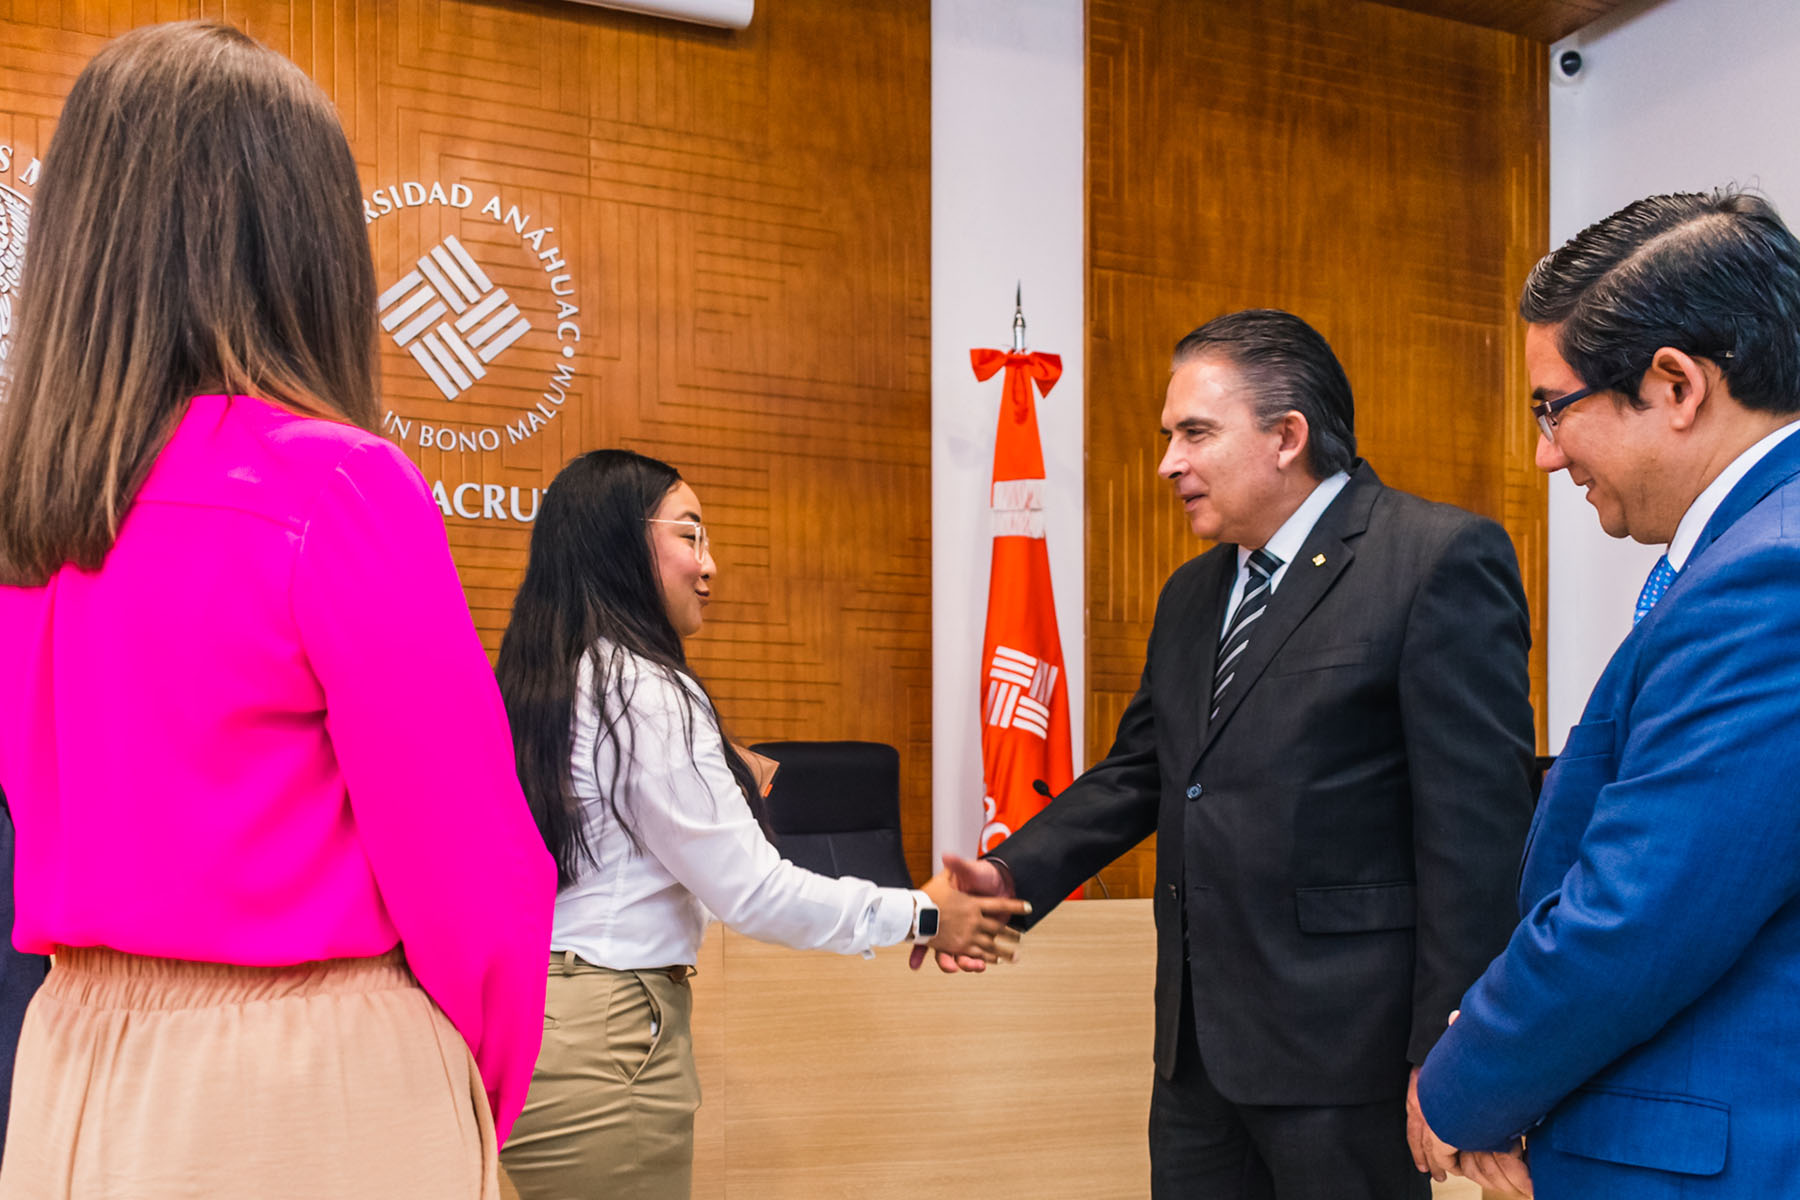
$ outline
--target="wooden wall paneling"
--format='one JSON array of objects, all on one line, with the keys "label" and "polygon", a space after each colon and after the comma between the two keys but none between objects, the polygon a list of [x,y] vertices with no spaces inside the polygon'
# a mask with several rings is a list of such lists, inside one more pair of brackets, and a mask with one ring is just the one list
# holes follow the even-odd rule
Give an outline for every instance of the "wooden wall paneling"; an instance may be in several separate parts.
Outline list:
[{"label": "wooden wall paneling", "polygon": [[[294,59],[328,90],[341,112],[368,194],[409,182],[470,188],[467,207],[428,203],[379,212],[369,231],[383,289],[452,234],[532,326],[451,399],[389,335],[380,344],[390,432],[432,479],[484,516],[446,520],[480,636],[496,652],[524,562],[530,529],[509,515],[515,487],[523,514],[564,461],[592,447],[623,444],[669,460],[693,481],[706,509],[720,571],[707,628],[689,649],[740,739],[857,737],[901,748],[905,845],[913,872],[927,874],[930,840],[929,491],[929,0],[783,0],[734,33],[567,4],[524,0],[203,0],[0,0],[0,140],[41,154],[68,85],[103,40],[144,22],[203,16],[233,22]],[[488,450],[420,441],[425,427],[467,432],[517,425],[541,404],[552,415],[526,437]],[[564,261],[581,340],[570,358],[555,335],[560,313],[539,253],[556,248]],[[482,487],[499,487],[503,520],[493,520]]]},{"label": "wooden wall paneling", "polygon": [[[771,43],[765,56],[726,55],[721,38],[686,86],[652,86],[661,55],[624,55],[619,88],[597,93],[594,160],[612,165],[595,194],[613,203],[642,205],[646,195],[662,196],[655,235],[664,248],[663,297],[639,309],[656,315],[654,382],[639,383],[636,435],[679,447],[713,519],[724,606],[692,650],[739,734],[747,738],[859,737],[891,742],[902,750],[903,820],[909,863],[923,873],[929,858],[929,579],[928,312],[928,33],[922,4],[858,8],[813,4],[759,16],[748,33]],[[647,124],[659,112],[683,133]]]},{"label": "wooden wall paneling", "polygon": [[[1102,755],[1138,679],[1157,592],[1174,568],[1206,547],[1194,541],[1155,466],[1161,451],[1156,425],[1174,341],[1203,320],[1234,309],[1265,306],[1292,309],[1322,330],[1342,360],[1355,391],[1360,449],[1388,484],[1483,513],[1505,523],[1517,546],[1533,611],[1533,698],[1543,723],[1546,481],[1534,468],[1521,361],[1522,329],[1512,312],[1519,284],[1547,241],[1547,100],[1543,46],[1519,37],[1369,3],[1296,0],[1250,7],[1221,0],[1090,0],[1088,11],[1088,477],[1090,761]],[[1104,875],[1112,893],[1148,895],[1154,861],[1148,843]]]},{"label": "wooden wall paneling", "polygon": [[[1149,1168],[1145,1131],[1152,1079],[1154,941],[1150,903],[1140,900],[1070,906],[1026,937],[1019,962],[976,979],[906,972],[904,946],[881,949],[873,960],[785,950],[714,927],[703,946],[694,989],[694,1047],[703,1100],[696,1122],[694,1200],[926,1200],[960,1200],[973,1190],[997,1200],[1134,1200],[1148,1194]],[[1481,1200],[1480,1188],[1455,1178],[1432,1189],[1436,1200]]]},{"label": "wooden wall paneling", "polygon": [[726,1120],[731,1100],[722,1087],[726,1067],[728,1007],[738,998],[725,973],[724,931],[715,925],[703,941],[691,986],[694,997],[691,1029],[696,1069],[703,1100],[695,1116],[695,1153],[691,1200],[725,1200],[727,1159]]},{"label": "wooden wall paneling", "polygon": [[1623,7],[1626,0],[1378,0],[1388,5],[1523,36],[1544,43],[1554,42]]},{"label": "wooden wall paneling", "polygon": [[987,1195],[1062,1200],[1143,1197],[1148,1191],[1146,1124],[1152,1075],[1154,941],[1149,902],[1073,905],[1027,936],[1019,962],[975,978],[905,970],[906,947],[882,948],[873,960],[785,950],[718,929],[709,933],[695,987],[696,1051],[704,1099],[696,1132],[696,1200],[764,1200],[818,1196],[841,1200],[906,1200],[967,1195],[971,1184]]}]

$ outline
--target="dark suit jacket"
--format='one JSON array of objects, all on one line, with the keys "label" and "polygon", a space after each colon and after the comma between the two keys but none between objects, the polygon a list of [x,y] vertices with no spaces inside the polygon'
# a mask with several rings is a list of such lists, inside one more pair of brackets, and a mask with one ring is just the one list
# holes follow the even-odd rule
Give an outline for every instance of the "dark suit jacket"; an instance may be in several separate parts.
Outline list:
[{"label": "dark suit jacket", "polygon": [[9,1109],[13,1068],[24,1014],[31,998],[46,976],[49,961],[41,956],[23,954],[12,948],[11,937],[14,915],[13,865],[14,859],[14,831],[4,792],[0,792],[0,901],[0,922],[3,926],[4,943],[0,945],[0,1142],[3,1142]]},{"label": "dark suit jacket", "polygon": [[1469,985],[1505,944],[1514,919],[1511,896],[1530,809],[1534,734],[1528,687],[1529,620],[1513,547],[1494,522],[1389,489],[1360,461],[1284,575],[1248,645],[1219,718],[1209,724],[1202,700],[1209,694],[1224,612],[1237,568],[1237,546],[1220,545],[1175,571],[1160,597],[1140,688],[1123,715],[1112,751],[995,850],[1039,919],[1083,880],[1154,831],[1158,836],[1154,910],[1158,935],[1156,1063],[1166,1077],[1173,1071],[1184,961],[1189,966],[1197,1043],[1213,1086],[1234,1103],[1282,1105],[1356,1104],[1398,1097]]},{"label": "dark suit jacket", "polygon": [[1539,1197],[1760,1198],[1800,1194],[1800,871],[1800,433],[1773,448],[1729,493],[1705,527],[1677,580],[1614,653],[1547,779],[1519,883],[1521,922],[1506,950],[1468,993],[1461,1018],[1420,1074],[1420,1099],[1434,1130],[1460,1147],[1493,1147],[1528,1129],[1534,1189]]}]

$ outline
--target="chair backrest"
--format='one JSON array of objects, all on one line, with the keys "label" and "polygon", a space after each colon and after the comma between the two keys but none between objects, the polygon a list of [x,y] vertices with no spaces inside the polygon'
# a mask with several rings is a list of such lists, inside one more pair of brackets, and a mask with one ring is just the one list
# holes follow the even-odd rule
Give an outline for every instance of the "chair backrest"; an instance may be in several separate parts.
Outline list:
[{"label": "chair backrest", "polygon": [[883,743],[852,741],[787,741],[760,743],[750,748],[780,763],[768,800],[770,819],[781,854],[802,867],[835,877],[857,876],[885,886],[911,887],[901,843],[899,812],[899,751]]}]

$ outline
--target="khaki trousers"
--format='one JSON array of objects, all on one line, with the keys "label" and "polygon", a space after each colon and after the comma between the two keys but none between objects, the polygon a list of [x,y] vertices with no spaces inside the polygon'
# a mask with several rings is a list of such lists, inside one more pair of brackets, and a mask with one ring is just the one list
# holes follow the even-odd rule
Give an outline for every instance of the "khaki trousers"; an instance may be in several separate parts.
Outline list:
[{"label": "khaki trousers", "polygon": [[64,950],[27,1010],[18,1052],[0,1184],[0,1200],[190,1200],[203,1197],[254,1197],[258,1200],[497,1200],[495,1132],[482,1085],[464,1040],[417,983],[398,950],[382,957],[261,968],[149,958],[92,948]]},{"label": "khaki trousers", "polygon": [[550,960],[543,1042],[524,1110],[511,1133],[501,1161],[523,1200],[688,1200],[691,1192],[694,1117],[700,1098],[690,1033],[692,1000],[684,969],[618,971],[591,965],[568,953],[556,953]]}]

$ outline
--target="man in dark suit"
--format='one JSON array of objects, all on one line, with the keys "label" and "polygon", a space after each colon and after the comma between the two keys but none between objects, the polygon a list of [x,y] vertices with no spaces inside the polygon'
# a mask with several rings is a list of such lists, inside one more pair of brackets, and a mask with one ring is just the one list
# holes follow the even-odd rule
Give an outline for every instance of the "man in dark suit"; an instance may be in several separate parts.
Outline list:
[{"label": "man in dark suit", "polygon": [[1161,592],[1139,691],[1123,714],[1112,751],[983,861],[952,865],[964,889],[1024,896],[1038,919],[1081,882],[1153,832],[1157,834],[1156,1074],[1149,1117],[1153,1195],[1161,1200],[1393,1200],[1429,1192],[1408,1150],[1406,1098],[1412,1064],[1423,1062],[1467,986],[1504,944],[1511,925],[1510,896],[1529,812],[1533,725],[1528,696],[1528,618],[1513,547],[1498,524],[1385,487],[1355,452],[1351,388],[1327,342],[1301,319],[1256,309],[1211,320],[1177,344],[1161,425],[1169,446],[1158,471],[1171,481],[1195,534],[1220,544],[1177,570]]},{"label": "man in dark suit", "polygon": [[1613,655],[1547,779],[1519,881],[1519,928],[1463,1001],[1461,1016],[1429,1058],[1417,1089],[1432,1130],[1462,1148],[1462,1172],[1491,1184],[1527,1134],[1530,1177],[1541,1200],[1599,1197],[1615,1200],[1759,1200],[1800,1195],[1800,242],[1762,198],[1729,191],[1647,197],[1588,228],[1536,266],[1521,300],[1542,470],[1570,472],[1609,535],[1667,546],[1638,599],[1632,629]]}]

